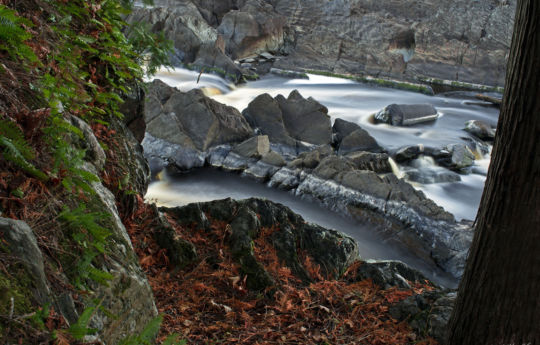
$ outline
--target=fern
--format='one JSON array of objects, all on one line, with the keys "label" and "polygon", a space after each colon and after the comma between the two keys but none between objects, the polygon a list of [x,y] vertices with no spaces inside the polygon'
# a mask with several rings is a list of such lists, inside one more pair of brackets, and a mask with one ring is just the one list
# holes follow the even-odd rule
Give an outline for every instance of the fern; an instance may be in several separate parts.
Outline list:
[{"label": "fern", "polygon": [[28,173],[41,180],[47,180],[47,175],[38,169],[28,161],[35,158],[35,153],[25,139],[23,133],[16,125],[16,124],[8,120],[0,119],[0,145],[3,149],[3,155],[5,159],[13,163]]},{"label": "fern", "polygon": [[0,50],[6,51],[12,59],[20,59],[23,61],[37,62],[38,58],[29,46],[24,43],[27,40],[32,37],[22,26],[23,24],[27,26],[32,26],[32,22],[16,15],[15,11],[8,9],[5,5],[0,5]]},{"label": "fern", "polygon": [[68,330],[69,333],[77,340],[82,340],[85,336],[90,335],[97,333],[98,329],[89,328],[90,321],[97,309],[94,305],[86,308],[82,313],[76,323],[72,324]]},{"label": "fern", "polygon": [[[154,341],[160,329],[163,318],[161,314],[150,321],[142,331],[140,334],[130,336],[121,341],[118,345],[149,345],[154,344]],[[161,345],[184,345],[187,343],[183,340],[178,340],[179,336],[175,334],[171,334]]]},{"label": "fern", "polygon": [[100,284],[105,285],[114,277],[110,274],[102,270],[98,269],[93,266],[94,259],[100,255],[106,253],[106,249],[107,239],[113,234],[110,230],[100,225],[97,221],[111,217],[107,213],[87,212],[85,205],[79,205],[76,209],[72,210],[66,208],[59,214],[59,218],[64,221],[72,233],[72,238],[82,250],[82,254],[76,264],[75,284],[83,288],[85,279],[90,279]]}]

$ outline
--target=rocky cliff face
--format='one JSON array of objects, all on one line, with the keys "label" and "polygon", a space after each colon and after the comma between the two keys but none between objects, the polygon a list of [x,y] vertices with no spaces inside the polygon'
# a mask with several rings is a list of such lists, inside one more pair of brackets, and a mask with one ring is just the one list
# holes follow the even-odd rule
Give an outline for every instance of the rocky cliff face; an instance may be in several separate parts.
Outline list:
[{"label": "rocky cliff face", "polygon": [[[515,0],[448,1],[438,0],[397,1],[349,0],[320,1],[314,0],[192,0],[167,1],[161,0],[157,9],[140,9],[128,20],[151,22],[156,30],[164,30],[175,43],[182,61],[207,66],[215,66],[237,75],[243,72],[235,69],[228,58],[239,59],[269,51],[284,55],[274,66],[289,69],[316,69],[341,73],[361,74],[366,73],[408,79],[419,77],[431,77],[492,85],[503,85],[507,54],[510,46],[515,8]],[[205,43],[221,48],[220,52],[199,50]],[[210,52],[213,60],[206,56]]]},{"label": "rocky cliff face", "polygon": [[505,61],[511,38],[515,1],[442,1],[432,0],[406,1],[343,0],[329,1],[299,0],[293,1],[273,0],[275,10],[286,17],[295,34],[295,49],[288,59],[282,60],[281,65],[287,67],[300,65],[339,72],[360,73],[364,72],[411,76],[423,75],[446,79],[500,85],[504,84]]}]

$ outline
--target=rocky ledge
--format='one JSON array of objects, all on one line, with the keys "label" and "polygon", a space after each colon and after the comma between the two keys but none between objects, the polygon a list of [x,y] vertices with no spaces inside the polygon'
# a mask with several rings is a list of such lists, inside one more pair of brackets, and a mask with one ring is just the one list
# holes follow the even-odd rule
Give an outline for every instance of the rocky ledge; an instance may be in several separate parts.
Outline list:
[{"label": "rocky ledge", "polygon": [[454,217],[407,183],[393,174],[389,161],[389,156],[367,132],[355,124],[339,119],[333,125],[325,107],[312,98],[305,99],[295,90],[286,98],[280,95],[275,98],[265,94],[259,96],[241,113],[207,98],[199,91],[181,92],[157,80],[149,85],[144,114],[147,127],[143,145],[146,156],[154,172],[167,168],[180,171],[206,166],[236,172],[274,187],[291,191],[298,196],[312,199],[342,214],[370,224],[388,238],[397,239],[422,258],[435,262],[439,267],[458,278],[462,273],[468,248],[472,240],[472,230],[469,222],[456,222]]},{"label": "rocky ledge", "polygon": [[[400,321],[408,320],[418,336],[430,335],[441,341],[454,302],[447,292],[428,282],[422,274],[397,261],[363,262],[359,260],[357,243],[351,238],[336,231],[305,222],[303,218],[286,207],[264,199],[252,198],[244,200],[227,199],[201,203],[194,203],[182,207],[153,209],[153,235],[159,247],[164,249],[174,272],[178,272],[186,282],[202,273],[211,277],[205,283],[210,292],[220,277],[225,275],[224,279],[233,279],[219,292],[211,292],[211,301],[207,297],[199,297],[197,306],[204,313],[206,303],[212,304],[215,309],[224,309],[226,313],[234,313],[236,308],[228,298],[221,298],[233,284],[235,297],[242,300],[252,298],[249,292],[238,293],[245,289],[260,293],[257,298],[272,297],[264,303],[266,310],[274,309],[272,296],[281,296],[285,292],[295,295],[295,291],[313,290],[313,296],[321,292],[325,281],[329,284],[341,284],[340,291],[354,291],[373,284],[379,289],[378,295],[393,294],[404,298],[386,297],[392,317]],[[357,293],[346,294],[347,305],[354,306]],[[341,319],[343,311],[331,305],[333,317]],[[171,306],[177,304],[172,295],[164,308],[174,310]],[[310,338],[311,325],[307,325],[301,333]],[[226,277],[229,268],[239,276]],[[191,302],[181,304],[189,312]],[[273,327],[272,322],[265,320],[265,327]],[[348,330],[340,335],[344,337],[352,335]],[[234,333],[234,323],[227,327]],[[296,329],[297,325],[290,325],[288,329]]]}]

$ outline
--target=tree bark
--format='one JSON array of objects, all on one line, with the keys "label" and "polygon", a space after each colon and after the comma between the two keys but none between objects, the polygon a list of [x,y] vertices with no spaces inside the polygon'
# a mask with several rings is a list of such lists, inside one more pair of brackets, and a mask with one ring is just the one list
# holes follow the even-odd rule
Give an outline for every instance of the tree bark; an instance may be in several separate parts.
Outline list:
[{"label": "tree bark", "polygon": [[518,0],[513,38],[508,65],[505,90],[490,167],[476,223],[476,230],[463,278],[459,288],[457,301],[449,326],[448,345],[495,345],[506,344],[511,345],[540,344],[540,36],[540,0]]}]

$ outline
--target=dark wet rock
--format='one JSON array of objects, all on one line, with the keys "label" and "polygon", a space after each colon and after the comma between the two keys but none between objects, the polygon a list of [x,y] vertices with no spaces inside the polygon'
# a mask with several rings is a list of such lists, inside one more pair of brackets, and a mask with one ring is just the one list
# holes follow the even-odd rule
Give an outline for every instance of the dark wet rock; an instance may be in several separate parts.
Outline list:
[{"label": "dark wet rock", "polygon": [[0,218],[0,237],[3,241],[0,241],[0,251],[4,251],[9,255],[15,258],[15,260],[22,262],[27,271],[27,275],[31,280],[31,287],[35,300],[43,305],[51,300],[51,293],[46,276],[44,266],[44,261],[42,253],[38,245],[36,237],[32,229],[24,221],[15,220],[4,218]]},{"label": "dark wet rock", "polygon": [[147,127],[147,132],[156,138],[162,139],[170,143],[180,145],[184,147],[203,151],[213,146],[228,143],[240,142],[252,135],[253,131],[242,115],[233,107],[226,106],[207,97],[200,90],[195,89],[185,93],[172,88],[164,94],[171,94],[166,99],[162,90],[168,88],[158,79],[148,85],[147,97],[154,100],[146,104],[145,111],[145,120]]},{"label": "dark wet rock", "polygon": [[242,156],[247,157],[260,158],[266,154],[270,151],[270,145],[269,140],[267,135],[260,135],[262,136],[257,136],[250,138],[234,147],[233,150],[234,152],[239,154]]},{"label": "dark wet rock", "polygon": [[319,164],[321,160],[328,156],[333,154],[333,149],[328,145],[323,145],[311,151],[300,153],[297,158],[290,162],[287,166],[293,169],[308,169],[310,170],[316,168]]},{"label": "dark wet rock", "polygon": [[274,151],[270,151],[264,155],[261,160],[263,162],[277,167],[281,167],[287,164],[281,155]]},{"label": "dark wet rock", "polygon": [[[170,224],[164,215],[160,213],[157,209],[154,209],[155,219],[157,224],[153,227],[154,231],[154,236],[157,244],[162,248],[167,249],[167,257],[169,258],[171,265],[177,268],[183,268],[188,265],[195,262],[198,258],[195,246],[191,243],[178,236],[174,228]],[[205,223],[205,219],[200,215],[195,215],[196,211],[192,208],[187,208],[186,213],[186,217],[191,217],[192,221],[191,224],[198,222],[204,227],[208,225]]]},{"label": "dark wet rock", "polygon": [[334,122],[332,129],[334,137],[336,143],[340,143],[344,138],[356,130],[360,129],[361,127],[355,123],[341,119],[342,118],[337,118]]},{"label": "dark wet rock", "polygon": [[268,94],[263,94],[256,97],[243,112],[244,117],[253,128],[258,128],[262,134],[268,135],[271,142],[284,144],[290,146],[295,146],[295,140],[288,135],[283,118],[283,114],[277,101]]},{"label": "dark wet rock", "polygon": [[345,120],[339,119],[336,119],[332,128],[334,139],[334,144],[338,149],[338,154],[344,155],[351,152],[358,151],[380,152],[383,150],[369,133],[356,124]]},{"label": "dark wet rock", "polygon": [[454,172],[443,169],[421,169],[419,170],[409,170],[405,172],[405,177],[407,180],[424,184],[442,183],[451,182],[457,182],[461,181],[460,175]]},{"label": "dark wet rock", "polygon": [[181,208],[160,208],[159,211],[169,213],[174,216],[178,224],[191,227],[196,227],[197,229],[201,229],[208,230],[210,227],[210,222],[207,217],[200,205],[201,204],[194,203],[185,206]]},{"label": "dark wet rock", "polygon": [[366,131],[360,128],[354,131],[345,137],[343,139],[340,143],[338,153],[344,155],[351,152],[358,151],[378,152],[382,152],[383,150],[378,144],[374,138]]},{"label": "dark wet rock", "polygon": [[406,289],[410,289],[411,287],[410,283],[418,282],[423,283],[428,279],[417,271],[398,261],[369,261],[356,266],[354,271],[350,272],[353,277],[358,281],[370,279],[377,285],[384,289],[388,289],[392,287],[396,287]]},{"label": "dark wet rock", "polygon": [[471,120],[466,122],[464,130],[470,133],[478,138],[482,140],[493,141],[495,136],[495,130],[488,124],[478,120]]},{"label": "dark wet rock", "polygon": [[266,94],[261,95],[254,99],[243,112],[244,117],[252,127],[259,129],[261,133],[269,136],[270,141],[298,148],[302,141],[309,144],[322,145],[331,143],[331,135],[330,118],[327,113],[327,108],[311,98],[306,99],[301,96],[297,90],[292,91],[287,99],[280,94],[274,99],[270,95]]},{"label": "dark wet rock", "polygon": [[334,156],[329,156],[322,160],[313,172],[316,175],[322,178],[327,179],[331,179],[340,174],[350,171],[354,169],[354,165],[350,161],[343,157],[332,155]]},{"label": "dark wet rock", "polygon": [[418,158],[418,156],[424,152],[424,147],[421,145],[412,145],[414,146],[409,146],[403,147],[397,150],[397,151],[394,155],[396,162],[401,163],[407,162],[412,160]]},{"label": "dark wet rock", "polygon": [[145,92],[143,87],[139,85],[132,85],[129,93],[123,95],[124,102],[120,105],[119,111],[124,115],[122,121],[132,133],[138,142],[141,143],[144,137],[146,126],[144,119]]},{"label": "dark wet rock", "polygon": [[332,142],[331,121],[327,108],[312,98],[304,99],[297,90],[293,90],[286,100],[282,95],[278,95],[276,99],[282,111],[284,124],[290,136],[300,141],[318,145],[330,144]]},{"label": "dark wet rock", "polygon": [[408,126],[426,122],[430,122],[436,120],[438,116],[437,110],[430,104],[392,104],[375,114],[375,121],[381,123],[387,123],[396,126]]},{"label": "dark wet rock", "polygon": [[[184,207],[161,209],[170,214],[178,221],[186,223],[185,214],[200,210],[207,214],[210,218],[227,222],[230,227],[230,235],[228,241],[232,254],[240,265],[242,273],[246,275],[248,288],[255,290],[263,290],[276,284],[254,254],[254,241],[260,237],[260,227],[273,228],[277,229],[266,239],[275,248],[278,256],[299,278],[306,282],[311,280],[305,268],[303,259],[298,256],[298,252],[303,252],[312,259],[314,263],[321,266],[321,272],[330,278],[337,278],[344,272],[349,265],[358,258],[358,250],[357,245],[353,239],[334,230],[326,229],[316,225],[305,223],[301,216],[294,213],[286,207],[266,200],[253,198],[239,201],[228,199],[203,203],[191,204]],[[198,227],[202,226],[194,222],[193,226]]]},{"label": "dark wet rock", "polygon": [[435,290],[436,291],[427,291],[419,295],[409,297],[396,305],[391,306],[389,310],[391,315],[396,319],[401,321],[406,320],[418,334],[426,334],[432,337],[438,341],[444,343],[446,335],[447,326],[451,316],[456,297],[456,292]]},{"label": "dark wet rock", "polygon": [[475,157],[472,151],[464,144],[451,144],[446,147],[446,150],[452,155],[449,157],[436,159],[437,163],[450,169],[460,172],[464,172],[474,164]]},{"label": "dark wet rock", "polygon": [[286,19],[282,16],[274,12],[272,5],[259,0],[250,0],[238,10],[231,11],[224,15],[217,30],[224,38],[226,42],[225,48],[227,53],[234,59],[236,59],[259,53],[265,54],[268,51],[278,51],[284,42]]},{"label": "dark wet rock", "polygon": [[389,162],[389,158],[388,154],[384,153],[375,153],[360,151],[348,153],[345,157],[351,161],[354,165],[356,169],[363,170],[369,170],[373,171],[377,173],[389,173],[393,171]]}]

